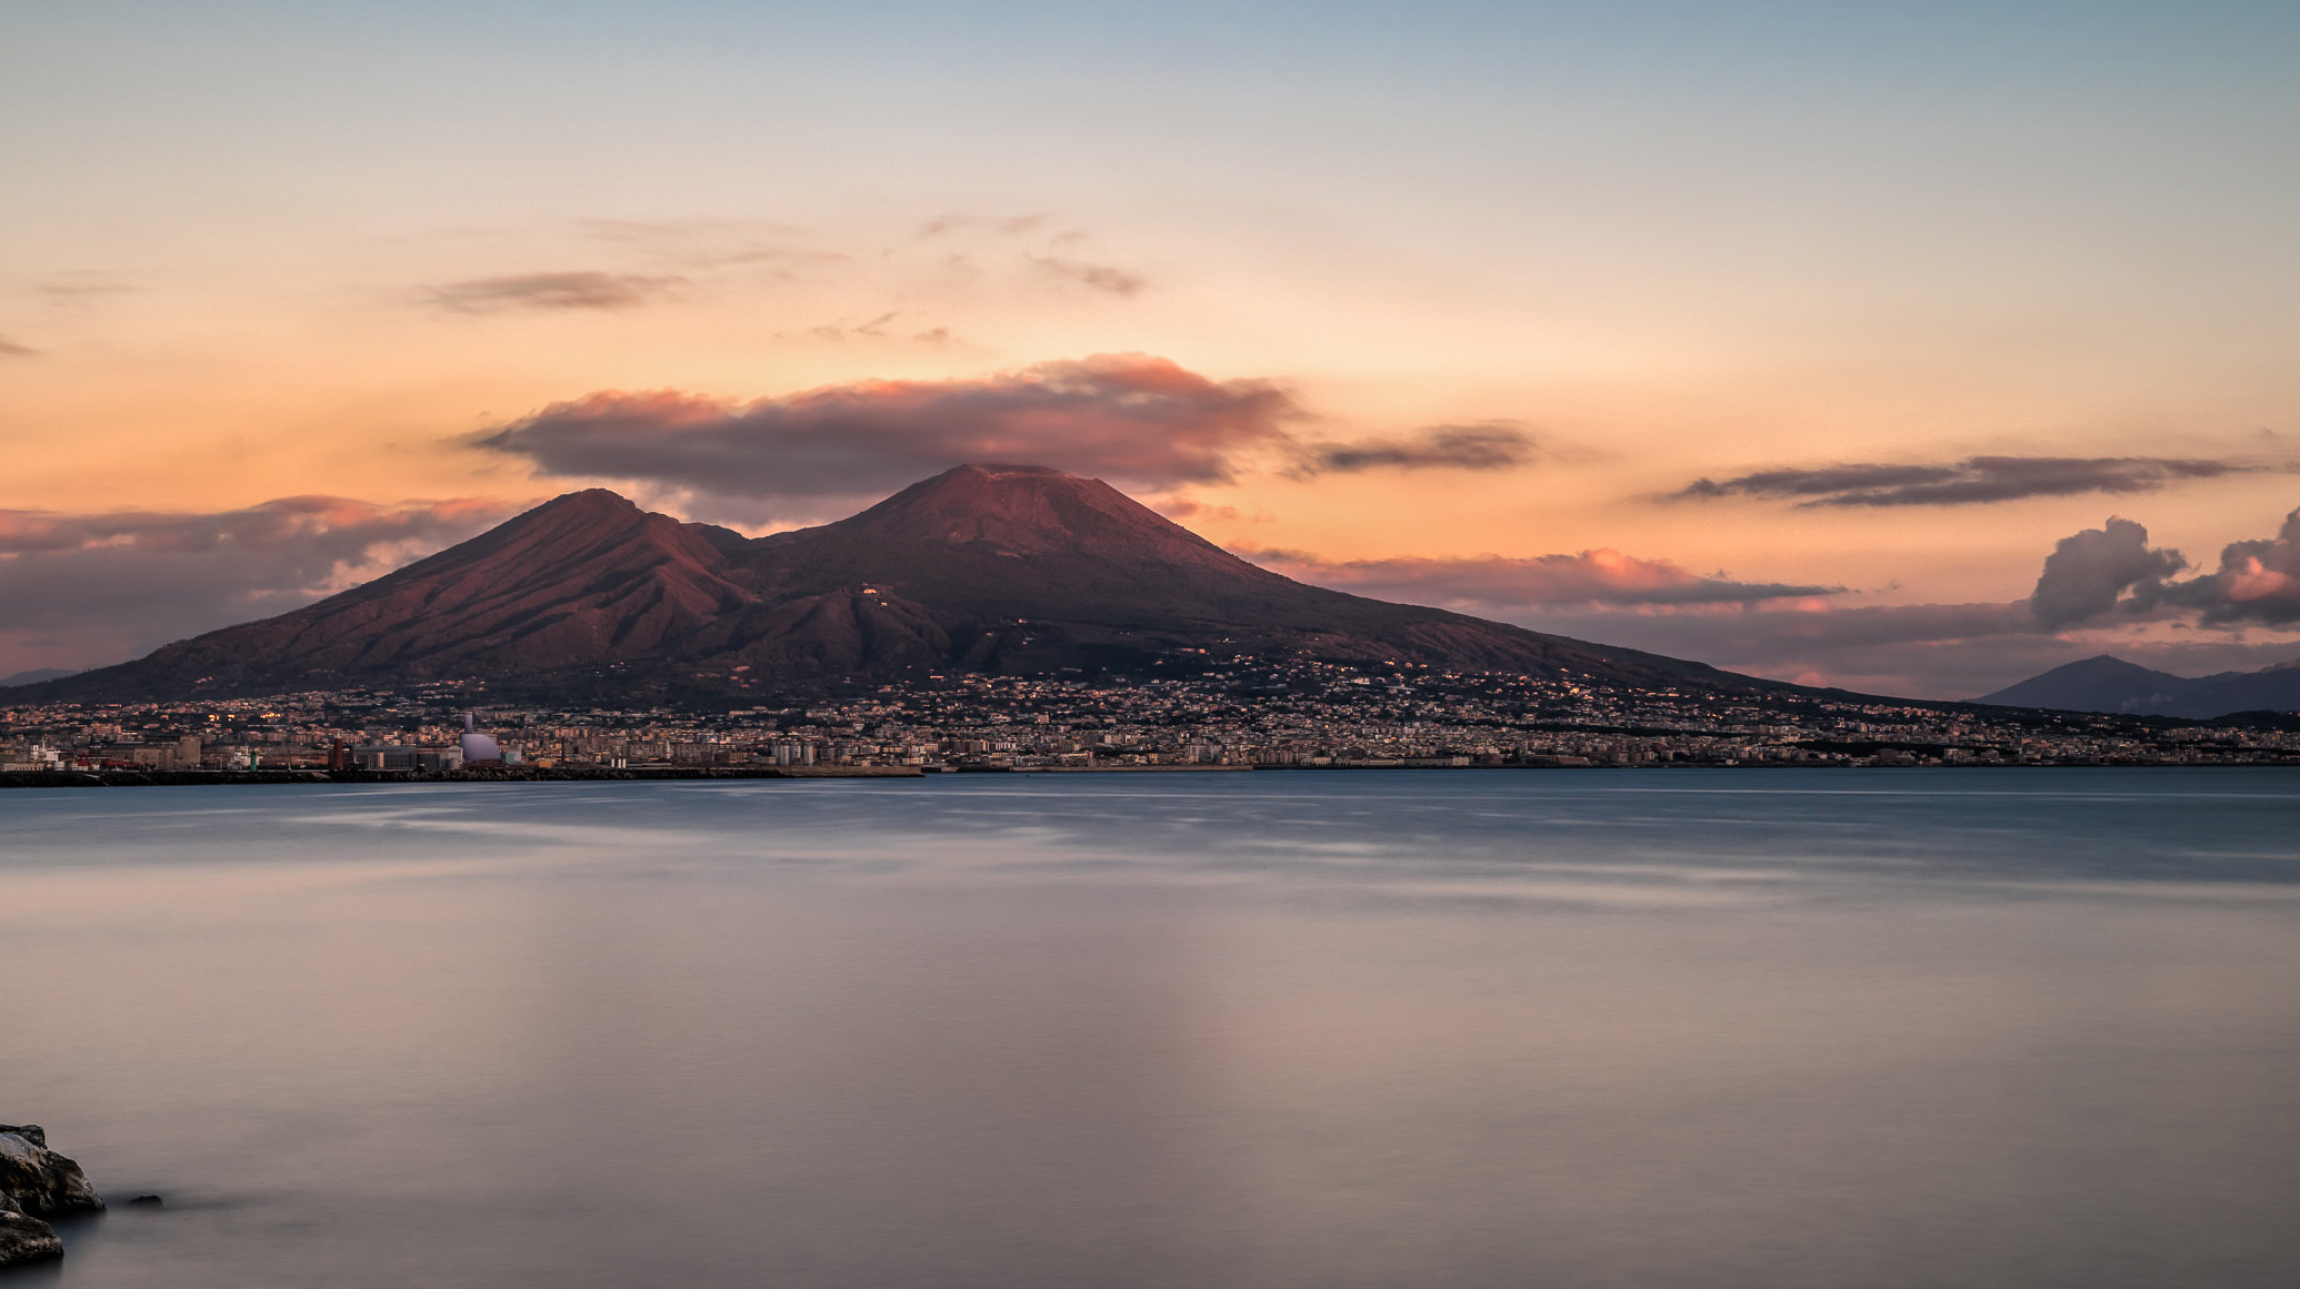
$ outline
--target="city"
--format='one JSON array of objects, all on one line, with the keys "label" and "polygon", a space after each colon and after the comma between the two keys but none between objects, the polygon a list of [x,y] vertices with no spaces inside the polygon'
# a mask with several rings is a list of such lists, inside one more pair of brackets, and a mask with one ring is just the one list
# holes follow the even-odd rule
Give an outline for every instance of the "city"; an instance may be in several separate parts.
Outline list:
[{"label": "city", "polygon": [[[892,775],[956,771],[1539,767],[2285,764],[2300,761],[2300,719],[2259,712],[2208,722],[1900,701],[1813,691],[1634,690],[1560,679],[1443,670],[1403,663],[1374,665],[1242,657],[1186,659],[1172,678],[936,676],[921,684],[817,693],[771,705],[604,709],[508,704],[477,682],[442,682],[399,693],[353,689],[202,702],[0,706],[0,783],[195,782],[235,779],[543,778]],[[501,742],[500,759],[465,759],[464,715]]]}]

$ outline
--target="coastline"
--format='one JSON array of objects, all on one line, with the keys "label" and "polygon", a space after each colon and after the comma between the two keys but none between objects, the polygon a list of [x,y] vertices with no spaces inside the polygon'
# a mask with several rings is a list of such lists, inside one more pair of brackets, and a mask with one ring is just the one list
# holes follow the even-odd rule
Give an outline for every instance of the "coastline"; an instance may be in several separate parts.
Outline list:
[{"label": "coastline", "polygon": [[432,772],[310,769],[244,770],[122,770],[0,771],[0,788],[44,788],[320,784],[369,784],[835,778],[922,778],[921,766],[795,767],[701,767],[617,769],[609,768],[537,768],[510,770]]},{"label": "coastline", "polygon": [[1513,763],[1476,765],[1332,764],[1321,766],[1278,764],[1051,766],[865,766],[805,767],[553,768],[478,772],[424,772],[308,769],[294,770],[182,771],[90,770],[0,772],[0,789],[108,788],[197,786],[691,781],[791,779],[915,779],[953,774],[1177,774],[1344,771],[1713,771],[1849,769],[1874,770],[2290,768],[2291,761],[2196,763],[2128,761],[2040,761],[1984,765],[1938,764],[1853,766],[1788,762],[1749,764],[1708,763],[1608,765]]}]

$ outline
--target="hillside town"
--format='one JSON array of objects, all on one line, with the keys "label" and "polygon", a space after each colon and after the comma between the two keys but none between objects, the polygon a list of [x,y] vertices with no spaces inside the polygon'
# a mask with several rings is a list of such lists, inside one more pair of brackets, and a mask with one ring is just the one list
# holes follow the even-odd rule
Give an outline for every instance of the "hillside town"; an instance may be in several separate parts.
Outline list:
[{"label": "hillside town", "polygon": [[345,778],[904,774],[957,771],[1360,768],[2281,764],[2300,761],[2300,718],[2261,713],[2209,722],[1912,702],[1812,691],[1629,690],[1576,680],[1447,671],[1412,665],[1240,659],[1179,659],[1181,675],[1142,678],[957,675],[745,708],[622,710],[505,705],[477,683],[437,683],[402,692],[355,690],[175,703],[0,705],[0,773],[18,783],[93,776],[115,781],[288,774]]}]

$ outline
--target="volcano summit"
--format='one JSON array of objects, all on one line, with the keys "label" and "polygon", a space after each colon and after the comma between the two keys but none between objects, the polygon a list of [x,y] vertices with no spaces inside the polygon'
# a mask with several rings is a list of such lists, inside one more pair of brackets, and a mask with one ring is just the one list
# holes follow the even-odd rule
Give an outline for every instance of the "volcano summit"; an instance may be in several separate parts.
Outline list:
[{"label": "volcano summit", "polygon": [[794,688],[926,678],[952,672],[1135,674],[1227,655],[1409,662],[1460,670],[1584,677],[1599,684],[1743,691],[1776,686],[1689,662],[1557,637],[1431,608],[1394,604],[1301,584],[1237,558],[1100,482],[1040,467],[966,465],[921,482],[844,521],[758,538],[649,512],[601,488],[563,495],[457,546],[305,608],[165,646],[143,659],[43,685],[58,698],[165,699],[471,680],[561,696]]}]

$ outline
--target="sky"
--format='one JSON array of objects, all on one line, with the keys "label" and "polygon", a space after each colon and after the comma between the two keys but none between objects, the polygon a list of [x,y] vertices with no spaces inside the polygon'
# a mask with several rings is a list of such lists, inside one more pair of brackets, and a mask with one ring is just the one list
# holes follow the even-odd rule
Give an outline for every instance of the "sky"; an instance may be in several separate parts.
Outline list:
[{"label": "sky", "polygon": [[0,672],[100,665],[343,590],[565,490],[602,483],[666,512],[762,532],[836,519],[913,480],[969,460],[1047,464],[1103,478],[1213,540],[1292,577],[1787,679],[1929,698],[1968,697],[2099,652],[2189,675],[2300,659],[2300,240],[2300,8],[2289,4],[1321,4],[202,3],[17,0],[0,10]]}]

